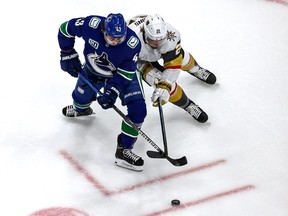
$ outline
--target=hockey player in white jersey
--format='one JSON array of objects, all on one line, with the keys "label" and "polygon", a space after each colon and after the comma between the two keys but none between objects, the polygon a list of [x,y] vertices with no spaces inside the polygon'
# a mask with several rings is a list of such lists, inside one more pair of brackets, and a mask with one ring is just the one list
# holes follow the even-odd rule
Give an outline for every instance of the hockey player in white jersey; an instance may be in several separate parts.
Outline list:
[{"label": "hockey player in white jersey", "polygon": [[[130,28],[135,31],[141,42],[142,46],[138,60],[138,68],[142,73],[143,78],[149,85],[154,87],[155,89],[152,95],[152,99],[153,105],[157,106],[157,99],[160,97],[162,104],[168,103],[168,101],[185,110],[195,119],[199,122],[203,123],[208,120],[208,115],[188,97],[178,83],[176,82],[179,76],[180,71],[186,71],[200,80],[208,84],[213,85],[216,81],[216,76],[206,69],[200,67],[192,55],[181,47],[181,37],[180,32],[171,25],[165,22],[161,16],[157,14],[151,15],[142,15],[136,16],[127,21]],[[158,60],[163,59],[163,66],[159,64]]]}]

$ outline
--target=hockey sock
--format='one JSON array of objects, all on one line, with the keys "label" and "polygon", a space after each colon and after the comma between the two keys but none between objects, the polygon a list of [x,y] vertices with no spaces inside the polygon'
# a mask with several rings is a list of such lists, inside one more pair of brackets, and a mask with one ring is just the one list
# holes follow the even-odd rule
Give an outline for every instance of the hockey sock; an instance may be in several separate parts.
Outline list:
[{"label": "hockey sock", "polygon": [[122,144],[124,148],[128,148],[131,149],[133,148],[133,144],[135,143],[138,136],[138,131],[137,131],[129,124],[125,121],[123,119],[122,123],[121,128],[122,135],[121,133],[121,144]]},{"label": "hockey sock", "polygon": [[[185,71],[189,71],[196,66],[198,66],[197,62],[196,61],[193,56],[189,53],[188,53],[189,55],[188,56],[184,56],[183,61],[183,65],[181,69]],[[187,53],[184,54],[187,55]]]},{"label": "hockey sock", "polygon": [[176,83],[176,87],[175,88],[170,94],[169,102],[173,103],[175,105],[184,109],[185,108],[189,105],[190,101],[189,99],[182,88]]}]

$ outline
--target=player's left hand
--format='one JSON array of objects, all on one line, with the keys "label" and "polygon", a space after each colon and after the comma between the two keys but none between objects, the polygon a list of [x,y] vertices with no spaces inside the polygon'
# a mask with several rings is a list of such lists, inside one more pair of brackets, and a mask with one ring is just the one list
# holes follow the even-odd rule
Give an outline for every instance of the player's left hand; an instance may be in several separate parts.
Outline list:
[{"label": "player's left hand", "polygon": [[158,106],[158,104],[157,99],[160,98],[161,102],[162,106],[163,105],[168,102],[168,101],[170,97],[170,92],[172,87],[171,84],[163,80],[161,80],[156,84],[156,88],[153,93],[151,99],[153,103],[153,106]]}]

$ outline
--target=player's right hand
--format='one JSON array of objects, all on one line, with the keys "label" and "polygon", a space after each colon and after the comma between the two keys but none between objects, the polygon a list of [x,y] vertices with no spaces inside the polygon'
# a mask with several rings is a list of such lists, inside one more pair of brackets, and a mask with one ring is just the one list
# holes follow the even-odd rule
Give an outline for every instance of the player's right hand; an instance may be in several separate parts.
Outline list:
[{"label": "player's right hand", "polygon": [[171,88],[172,88],[171,84],[163,80],[161,80],[156,84],[156,88],[153,93],[151,99],[153,103],[153,106],[158,106],[158,102],[157,101],[159,97],[161,101],[162,106],[163,105],[169,101]]},{"label": "player's right hand", "polygon": [[81,63],[79,59],[79,56],[75,49],[73,49],[69,51],[61,51],[60,54],[61,59],[60,61],[60,65],[62,70],[68,72],[71,76],[76,77],[78,77],[78,73],[82,71],[82,67]]}]

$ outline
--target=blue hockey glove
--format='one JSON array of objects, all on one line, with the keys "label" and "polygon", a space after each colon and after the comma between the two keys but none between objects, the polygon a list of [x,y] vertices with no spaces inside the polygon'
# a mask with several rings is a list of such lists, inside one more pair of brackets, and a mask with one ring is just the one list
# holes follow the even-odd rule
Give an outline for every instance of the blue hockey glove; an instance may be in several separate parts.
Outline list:
[{"label": "blue hockey glove", "polygon": [[82,71],[82,67],[81,62],[80,62],[78,53],[74,50],[76,49],[72,49],[72,50],[68,52],[62,51],[60,53],[61,58],[60,62],[61,68],[62,70],[68,72],[71,76],[76,77],[78,77],[78,73]]},{"label": "blue hockey glove", "polygon": [[98,102],[101,106],[103,109],[107,109],[112,108],[115,103],[118,96],[119,92],[115,87],[109,87],[111,88],[106,88],[103,95],[98,97]]}]

